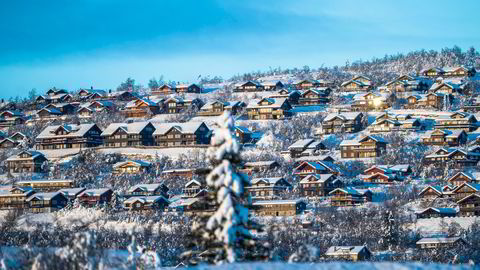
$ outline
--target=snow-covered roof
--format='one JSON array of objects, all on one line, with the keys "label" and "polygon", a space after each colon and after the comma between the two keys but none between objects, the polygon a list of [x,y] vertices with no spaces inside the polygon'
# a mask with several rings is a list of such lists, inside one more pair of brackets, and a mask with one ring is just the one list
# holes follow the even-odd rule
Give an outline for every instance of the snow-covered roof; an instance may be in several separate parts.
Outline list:
[{"label": "snow-covered roof", "polygon": [[431,137],[433,133],[441,131],[439,132],[441,132],[449,138],[458,138],[462,133],[466,133],[465,132],[464,130],[443,130],[438,129],[434,130],[430,130],[426,132],[425,133],[423,136],[420,137],[425,138],[429,138]]},{"label": "snow-covered roof", "polygon": [[[287,99],[285,98],[262,98],[264,99],[256,100],[252,100],[248,103],[247,108],[279,108],[285,103]],[[265,100],[269,102],[269,105],[260,105],[260,102]]]},{"label": "snow-covered roof", "polygon": [[325,255],[330,256],[349,255],[356,255],[360,253],[363,249],[368,249],[364,246],[332,246],[328,248],[325,254]]},{"label": "snow-covered roof", "polygon": [[179,198],[175,200],[170,200],[169,208],[174,208],[186,206],[189,206],[201,200],[199,199],[201,198]]},{"label": "snow-covered roof", "polygon": [[79,196],[99,196],[111,190],[110,188],[99,188],[97,189],[88,189],[82,192]]},{"label": "snow-covered roof", "polygon": [[[58,136],[63,137],[83,137],[89,130],[95,126],[97,125],[93,123],[91,124],[81,124],[77,125],[73,124],[65,124],[61,125],[47,126],[37,137],[37,139],[40,139],[53,138]],[[61,128],[68,134],[59,135],[56,135],[55,132]]]},{"label": "snow-covered roof", "polygon": [[60,192],[67,196],[75,196],[79,194],[85,190],[86,189],[82,187],[80,188],[69,188],[61,189],[57,192]]},{"label": "snow-covered roof", "polygon": [[138,134],[151,122],[145,121],[143,122],[123,123],[112,123],[102,132],[101,136],[107,136],[111,135],[115,132],[120,128],[122,129],[129,134]]},{"label": "snow-covered roof", "polygon": [[420,214],[425,212],[429,210],[432,210],[441,214],[456,214],[457,212],[458,211],[454,208],[442,208],[430,207],[418,212],[416,212]]},{"label": "snow-covered roof", "polygon": [[61,115],[63,113],[61,112],[57,109],[53,108],[44,108],[40,109],[38,112],[37,110],[37,114],[43,111],[45,111],[51,114]]},{"label": "snow-covered roof", "polygon": [[354,187],[344,187],[342,188],[337,188],[331,191],[329,194],[333,194],[335,191],[339,190],[345,193],[353,195],[360,195],[360,196],[364,195],[368,192],[372,192],[370,190],[366,189],[365,190],[353,188]]},{"label": "snow-covered roof", "polygon": [[297,148],[305,149],[307,146],[315,141],[315,139],[301,139],[299,140],[298,140],[294,143],[288,147],[288,149],[292,149]]},{"label": "snow-covered roof", "polygon": [[331,174],[313,174],[311,175],[310,175],[303,177],[299,183],[323,183],[329,179],[333,176],[335,175]]},{"label": "snow-covered roof", "polygon": [[360,115],[363,115],[363,113],[359,112],[344,112],[342,113],[331,113],[326,116],[323,120],[324,121],[329,121],[335,118],[339,118],[345,121],[351,121],[355,119]]},{"label": "snow-covered roof", "polygon": [[447,244],[454,243],[463,238],[459,237],[440,237],[438,238],[423,238],[416,242],[417,246],[419,244]]},{"label": "snow-covered roof", "polygon": [[284,178],[280,177],[271,177],[269,178],[255,178],[251,180],[251,184],[256,184],[260,182],[266,182],[273,185]]},{"label": "snow-covered roof", "polygon": [[276,163],[276,161],[257,161],[255,162],[247,162],[243,165],[246,167],[257,167],[266,166],[270,166]]},{"label": "snow-covered roof", "polygon": [[[7,158],[8,161],[23,160],[27,160],[34,159],[40,156],[44,156],[43,153],[36,151],[30,150],[26,150],[28,151],[23,151],[16,155],[11,157]],[[23,158],[19,157],[24,153],[26,153],[31,157]]]},{"label": "snow-covered roof", "polygon": [[355,140],[343,140],[340,144],[340,146],[355,146],[360,145],[359,141],[354,139]]},{"label": "snow-covered roof", "polygon": [[113,168],[116,168],[125,165],[129,163],[132,163],[136,165],[136,166],[143,167],[147,167],[151,166],[151,163],[146,161],[138,160],[129,160],[125,161],[119,162],[113,165]]},{"label": "snow-covered roof", "polygon": [[125,200],[124,203],[133,203],[137,202],[146,203],[153,203],[157,202],[161,200],[168,202],[168,198],[167,200],[164,196],[158,195],[160,196],[137,196],[131,197]]},{"label": "snow-covered roof", "polygon": [[156,183],[152,184],[138,184],[132,187],[127,191],[132,192],[138,189],[141,189],[149,192],[153,192],[163,185],[162,183]]},{"label": "snow-covered roof", "polygon": [[292,200],[271,200],[257,201],[252,203],[252,205],[260,205],[277,204],[297,204],[301,202],[306,202],[302,199],[294,199]]},{"label": "snow-covered roof", "polygon": [[241,131],[243,133],[248,134],[252,133],[247,127],[241,126],[235,126],[235,129],[237,129]]},{"label": "snow-covered roof", "polygon": [[224,104],[223,105],[225,109],[230,109],[236,106],[240,106],[242,103],[242,101],[228,101],[224,102],[216,100],[212,101],[209,101],[204,104],[201,108],[200,111],[210,110],[213,108],[213,104],[218,103]]},{"label": "snow-covered roof", "polygon": [[20,185],[28,183],[54,183],[52,182],[59,183],[71,183],[75,182],[73,180],[65,179],[36,179],[34,180],[26,180],[16,181],[17,185]]},{"label": "snow-covered roof", "polygon": [[294,169],[295,171],[299,170],[299,168],[304,166],[307,165],[316,169],[317,170],[322,170],[320,171],[326,170],[328,169],[319,162],[312,162],[306,161],[304,162],[303,162],[298,166]]},{"label": "snow-covered roof", "polygon": [[[171,128],[174,128],[185,134],[192,134],[196,132],[204,123],[205,122],[187,122],[185,123],[153,123],[155,128],[153,135],[163,135],[168,132]],[[208,128],[205,123],[206,128],[207,127],[208,130]]]},{"label": "snow-covered roof", "polygon": [[28,198],[25,200],[28,202],[33,200],[34,199],[42,200],[44,201],[48,201],[55,197],[56,196],[60,194],[63,196],[63,193],[61,193],[57,191],[57,192],[40,193],[36,193],[32,195]]},{"label": "snow-covered roof", "polygon": [[201,186],[201,183],[198,181],[194,179],[191,180],[185,184],[185,187],[187,187],[193,184],[195,184],[199,186]]}]

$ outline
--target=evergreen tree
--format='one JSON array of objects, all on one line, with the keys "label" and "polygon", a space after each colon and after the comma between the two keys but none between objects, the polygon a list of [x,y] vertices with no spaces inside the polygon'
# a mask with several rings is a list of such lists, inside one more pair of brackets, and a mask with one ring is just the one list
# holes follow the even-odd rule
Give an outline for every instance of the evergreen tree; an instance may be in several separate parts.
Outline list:
[{"label": "evergreen tree", "polygon": [[240,153],[240,145],[234,137],[234,120],[228,111],[222,117],[219,123],[220,128],[216,130],[211,142],[211,146],[208,150],[209,161],[214,167],[207,177],[206,181],[210,190],[207,203],[214,206],[217,210],[210,216],[198,216],[192,226],[192,233],[193,241],[189,248],[195,247],[195,249],[185,252],[182,257],[189,259],[192,265],[202,261],[213,263],[245,261],[264,259],[269,256],[267,245],[262,245],[250,231],[254,229],[258,232],[262,231],[262,227],[248,219],[248,208],[243,205],[249,201],[244,190],[244,186],[250,184],[245,174],[237,174],[236,167],[241,162]]},{"label": "evergreen tree", "polygon": [[398,228],[394,218],[393,212],[390,210],[385,212],[384,212],[383,216],[382,225],[382,236],[381,243],[384,249],[392,250],[392,247],[397,245],[399,232],[398,233]]}]

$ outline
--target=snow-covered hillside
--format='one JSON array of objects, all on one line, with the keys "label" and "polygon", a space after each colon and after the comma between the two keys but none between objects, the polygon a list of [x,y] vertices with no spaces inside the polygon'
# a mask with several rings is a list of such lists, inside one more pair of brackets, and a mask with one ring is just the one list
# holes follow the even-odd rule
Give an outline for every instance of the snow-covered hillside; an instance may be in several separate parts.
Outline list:
[{"label": "snow-covered hillside", "polygon": [[269,270],[273,269],[278,270],[353,270],[418,270],[422,269],[435,270],[449,270],[474,269],[474,267],[469,265],[457,265],[435,264],[405,263],[345,263],[328,263],[306,264],[267,263],[236,264],[231,264],[220,266],[202,266],[195,268],[198,269],[233,270]]}]

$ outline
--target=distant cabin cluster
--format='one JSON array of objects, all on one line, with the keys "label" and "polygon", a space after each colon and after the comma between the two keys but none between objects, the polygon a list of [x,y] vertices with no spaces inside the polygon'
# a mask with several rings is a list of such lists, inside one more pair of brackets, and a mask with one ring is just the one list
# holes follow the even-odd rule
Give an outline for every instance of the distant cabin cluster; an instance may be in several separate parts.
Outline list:
[{"label": "distant cabin cluster", "polygon": [[[155,183],[134,183],[126,192],[107,187],[91,189],[77,185],[77,179],[58,179],[46,173],[62,154],[71,150],[114,151],[128,157],[113,165],[111,173],[119,177],[152,173],[152,153],[148,159],[148,150],[163,151],[168,158],[181,150],[206,149],[215,133],[216,121],[224,112],[230,112],[238,122],[233,135],[243,147],[251,152],[264,152],[282,159],[266,158],[244,161],[238,169],[250,179],[246,191],[251,197],[251,212],[258,216],[296,216],[311,212],[312,203],[327,207],[364,207],[379,202],[384,188],[415,183],[422,187],[416,195],[426,203],[416,214],[417,219],[463,216],[480,216],[480,175],[476,169],[480,160],[480,138],[478,118],[480,103],[476,87],[478,76],[474,67],[459,66],[455,67],[433,67],[399,76],[388,82],[377,82],[362,74],[357,74],[342,82],[323,79],[282,79],[262,78],[211,85],[181,83],[163,84],[143,94],[132,90],[117,91],[89,88],[73,92],[53,88],[23,104],[3,100],[0,105],[0,149],[7,154],[3,163],[7,181],[0,189],[0,209],[20,209],[33,212],[53,212],[75,204],[89,207],[111,204],[119,199],[125,211],[158,211],[191,214],[213,211],[204,199],[209,193],[205,178],[210,169],[201,167],[158,170]],[[296,138],[285,138],[280,150],[270,145],[263,131],[294,123],[289,129],[302,132],[295,119],[314,115],[318,121],[309,126],[311,132]],[[340,247],[333,247],[327,253],[334,257],[350,257],[355,261],[370,256],[367,247]],[[415,160],[400,161],[395,156],[399,146],[391,134],[405,138],[412,151],[420,149],[419,167]],[[431,179],[417,170],[446,168],[454,173],[447,173],[440,179]],[[456,207],[437,207],[432,202],[446,199],[455,203]],[[440,243],[428,239],[417,244],[424,249]],[[97,121],[99,115],[112,116],[112,121]],[[271,131],[269,136],[284,136]]]}]

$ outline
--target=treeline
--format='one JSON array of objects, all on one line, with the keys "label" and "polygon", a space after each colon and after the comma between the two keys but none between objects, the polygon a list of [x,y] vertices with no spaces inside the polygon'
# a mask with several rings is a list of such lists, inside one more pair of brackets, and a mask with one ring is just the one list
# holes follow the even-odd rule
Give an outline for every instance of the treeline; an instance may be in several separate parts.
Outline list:
[{"label": "treeline", "polygon": [[266,76],[283,75],[293,77],[300,79],[326,79],[338,83],[343,81],[356,74],[362,74],[367,76],[378,83],[384,83],[402,74],[407,74],[413,72],[417,72],[425,68],[463,65],[476,67],[480,67],[480,54],[474,47],[470,47],[467,51],[463,51],[458,45],[451,48],[444,48],[439,51],[433,50],[417,50],[406,54],[400,53],[390,55],[386,55],[382,58],[375,57],[370,60],[357,60],[351,63],[348,61],[342,66],[312,68],[308,66],[300,68],[289,68],[285,69],[279,68],[271,68],[267,71],[257,71],[236,75],[231,78],[232,81],[256,80]]}]

